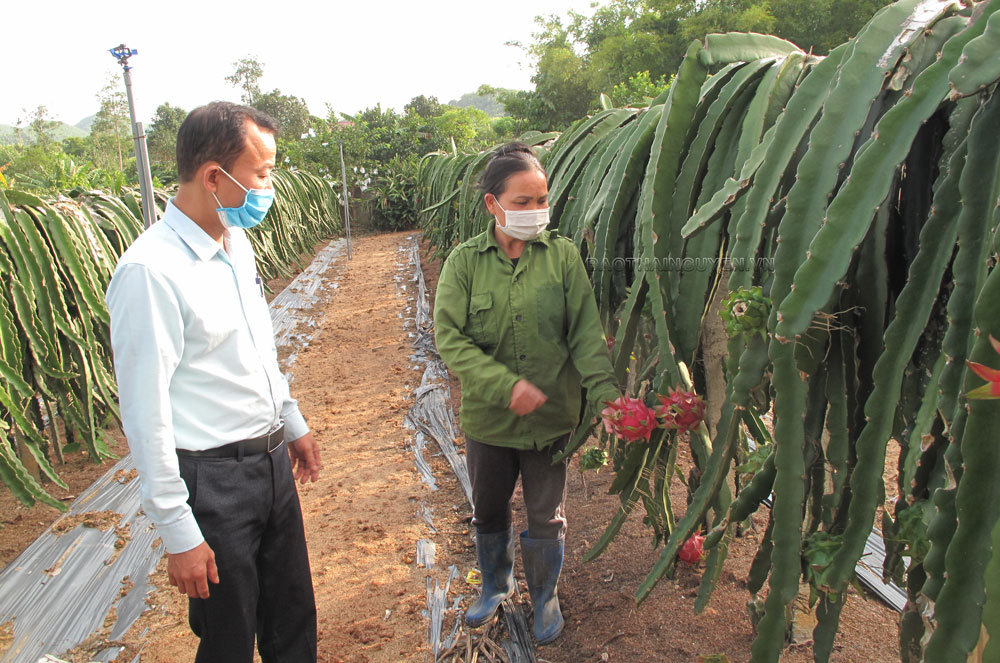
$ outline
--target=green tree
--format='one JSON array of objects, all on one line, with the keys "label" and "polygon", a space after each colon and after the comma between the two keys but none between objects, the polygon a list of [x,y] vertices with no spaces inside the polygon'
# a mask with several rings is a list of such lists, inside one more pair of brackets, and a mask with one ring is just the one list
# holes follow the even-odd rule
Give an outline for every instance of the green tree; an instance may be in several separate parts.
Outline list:
[{"label": "green tree", "polygon": [[187,115],[187,111],[169,103],[163,103],[157,109],[147,132],[147,145],[150,161],[150,170],[163,182],[171,182],[176,180],[176,147],[177,135],[180,127]]},{"label": "green tree", "polygon": [[503,122],[494,123],[495,127],[499,127],[496,132],[510,138],[530,129],[549,126],[550,122],[548,118],[549,109],[537,92],[502,88],[495,88],[485,85],[479,88],[480,94],[487,93],[495,94],[496,97],[505,108],[509,115]]},{"label": "green tree", "polygon": [[365,145],[365,161],[376,163],[387,163],[397,157],[415,156],[419,152],[417,139],[404,124],[404,117],[390,109],[383,110],[378,103],[374,108],[367,109],[350,118],[354,123],[352,129],[361,132]]},{"label": "green tree", "polygon": [[777,22],[775,28],[776,34],[793,42],[805,50],[824,55],[838,45],[853,37],[878,10],[889,4],[889,0],[811,0],[805,3],[798,0],[769,0],[771,11]]},{"label": "green tree", "polygon": [[593,107],[599,91],[594,85],[592,77],[588,73],[585,60],[567,46],[550,47],[539,60],[536,74],[532,78],[546,121],[537,129],[548,130],[560,128],[583,116]]},{"label": "green tree", "polygon": [[505,142],[514,139],[521,133],[519,130],[519,121],[511,115],[506,115],[492,119],[492,127],[496,138],[496,142]]},{"label": "green tree", "polygon": [[703,39],[706,34],[735,31],[774,34],[777,22],[767,1],[755,2],[751,0],[707,0],[698,10],[683,20],[680,34],[685,43],[695,39]]},{"label": "green tree", "polygon": [[286,140],[292,140],[300,136],[309,129],[312,122],[308,107],[304,99],[295,96],[283,94],[278,88],[266,93],[261,92],[260,83],[265,65],[255,57],[249,55],[233,63],[234,73],[224,79],[233,86],[240,89],[242,102],[266,113],[276,120],[280,130]]},{"label": "green tree", "polygon": [[485,112],[475,108],[459,108],[444,106],[445,110],[438,116],[431,120],[431,139],[432,143],[430,151],[437,149],[449,149],[453,139],[457,149],[464,151],[477,151],[496,141],[490,116]]},{"label": "green tree", "polygon": [[585,56],[576,52],[581,36],[579,28],[582,16],[571,12],[568,26],[558,16],[536,17],[535,21],[540,30],[532,35],[535,41],[527,50],[536,61],[535,72],[531,79],[535,86],[534,98],[521,97],[516,99],[502,98],[503,103],[512,114],[527,113],[523,116],[530,124],[530,128],[545,130],[559,129],[586,114],[595,104],[599,91],[596,87]]},{"label": "green tree", "polygon": [[232,86],[241,89],[241,98],[244,104],[251,105],[256,101],[261,94],[259,82],[263,74],[263,64],[254,55],[248,55],[233,63],[234,73],[224,79],[232,85]]},{"label": "green tree", "polygon": [[498,91],[498,97],[515,119],[516,129],[560,129],[597,108],[600,92],[608,93],[616,103],[640,103],[646,92],[662,87],[678,66],[689,43],[710,33],[733,31],[770,33],[791,40],[803,48],[822,55],[854,35],[887,0],[648,0],[610,0],[595,8],[590,17],[571,11],[565,19],[555,16],[536,17],[537,28],[529,45],[520,45],[534,62],[533,91]]},{"label": "green tree", "polygon": [[689,40],[679,35],[683,21],[697,10],[694,2],[669,0],[616,0],[597,9],[592,17],[576,29],[586,49],[588,65],[595,86],[603,92],[608,92],[616,85],[624,84],[634,75],[647,70],[654,81],[671,75],[680,63]]},{"label": "green tree", "polygon": [[47,108],[43,105],[39,105],[30,115],[29,127],[33,135],[35,143],[42,146],[47,146],[55,143],[54,132],[60,123],[50,118]]},{"label": "green tree", "polygon": [[647,105],[654,98],[668,90],[673,78],[668,82],[663,75],[657,81],[652,80],[648,71],[643,71],[632,76],[625,82],[614,86],[609,95],[614,105],[620,107],[639,107]]},{"label": "green tree", "polygon": [[89,161],[94,153],[93,138],[89,135],[85,137],[67,137],[61,141],[62,149],[66,154],[78,161]]},{"label": "green tree", "polygon": [[281,134],[286,138],[290,140],[298,138],[310,128],[311,116],[305,101],[299,97],[282,94],[277,88],[270,92],[258,95],[251,105],[255,108],[268,114],[277,121]]},{"label": "green tree", "polygon": [[92,159],[99,168],[125,170],[125,160],[134,154],[130,143],[131,129],[127,98],[120,79],[112,75],[97,96],[100,106],[91,128],[94,151]]},{"label": "green tree", "polygon": [[410,102],[403,107],[406,114],[414,114],[423,118],[432,118],[441,115],[445,110],[445,105],[441,104],[435,96],[428,97],[424,95],[420,95],[417,97],[412,98]]}]

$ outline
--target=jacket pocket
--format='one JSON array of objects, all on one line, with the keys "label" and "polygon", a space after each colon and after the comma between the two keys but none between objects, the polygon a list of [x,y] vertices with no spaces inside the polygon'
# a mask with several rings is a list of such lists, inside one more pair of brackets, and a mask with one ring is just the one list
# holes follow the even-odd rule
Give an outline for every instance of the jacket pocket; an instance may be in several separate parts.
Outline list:
[{"label": "jacket pocket", "polygon": [[536,292],[538,331],[541,340],[554,344],[560,344],[565,338],[567,331],[564,290],[561,283],[550,283],[539,286]]},{"label": "jacket pocket", "polygon": [[492,293],[486,292],[470,295],[467,330],[470,337],[479,347],[495,347],[497,343],[497,325],[493,302]]}]

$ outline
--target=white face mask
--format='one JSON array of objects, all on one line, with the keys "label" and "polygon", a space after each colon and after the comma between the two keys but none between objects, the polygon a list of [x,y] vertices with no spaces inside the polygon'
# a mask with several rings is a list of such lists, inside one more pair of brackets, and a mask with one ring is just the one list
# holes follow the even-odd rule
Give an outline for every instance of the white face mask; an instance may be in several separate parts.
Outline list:
[{"label": "white face mask", "polygon": [[499,204],[498,200],[494,197],[496,204],[505,214],[506,226],[501,226],[498,222],[496,227],[512,238],[527,241],[536,238],[549,225],[549,209],[545,208],[530,210],[515,210],[507,211]]}]

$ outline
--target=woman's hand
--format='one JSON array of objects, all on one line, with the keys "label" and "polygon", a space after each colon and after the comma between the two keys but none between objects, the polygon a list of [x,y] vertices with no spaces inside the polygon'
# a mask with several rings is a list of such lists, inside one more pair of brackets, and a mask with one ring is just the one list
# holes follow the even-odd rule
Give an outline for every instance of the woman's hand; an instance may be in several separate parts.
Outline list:
[{"label": "woman's hand", "polygon": [[527,380],[521,379],[513,387],[511,394],[509,409],[513,411],[521,417],[532,412],[546,402],[547,398],[543,392]]}]

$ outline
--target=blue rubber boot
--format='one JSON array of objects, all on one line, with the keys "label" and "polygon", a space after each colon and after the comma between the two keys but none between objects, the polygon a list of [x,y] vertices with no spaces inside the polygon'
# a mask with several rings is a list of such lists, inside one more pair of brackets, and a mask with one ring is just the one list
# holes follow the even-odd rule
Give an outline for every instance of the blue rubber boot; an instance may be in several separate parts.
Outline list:
[{"label": "blue rubber boot", "polygon": [[514,552],[513,527],[506,532],[483,534],[477,532],[477,555],[482,579],[481,594],[468,610],[465,616],[465,623],[471,627],[478,627],[491,620],[501,602],[513,594],[515,587],[513,574]]},{"label": "blue rubber boot", "polygon": [[525,532],[520,535],[522,558],[525,574],[534,610],[533,633],[538,644],[543,645],[551,642],[558,638],[564,628],[564,621],[560,609],[557,591],[557,586],[563,562],[564,552],[564,541],[560,539],[531,539]]}]

